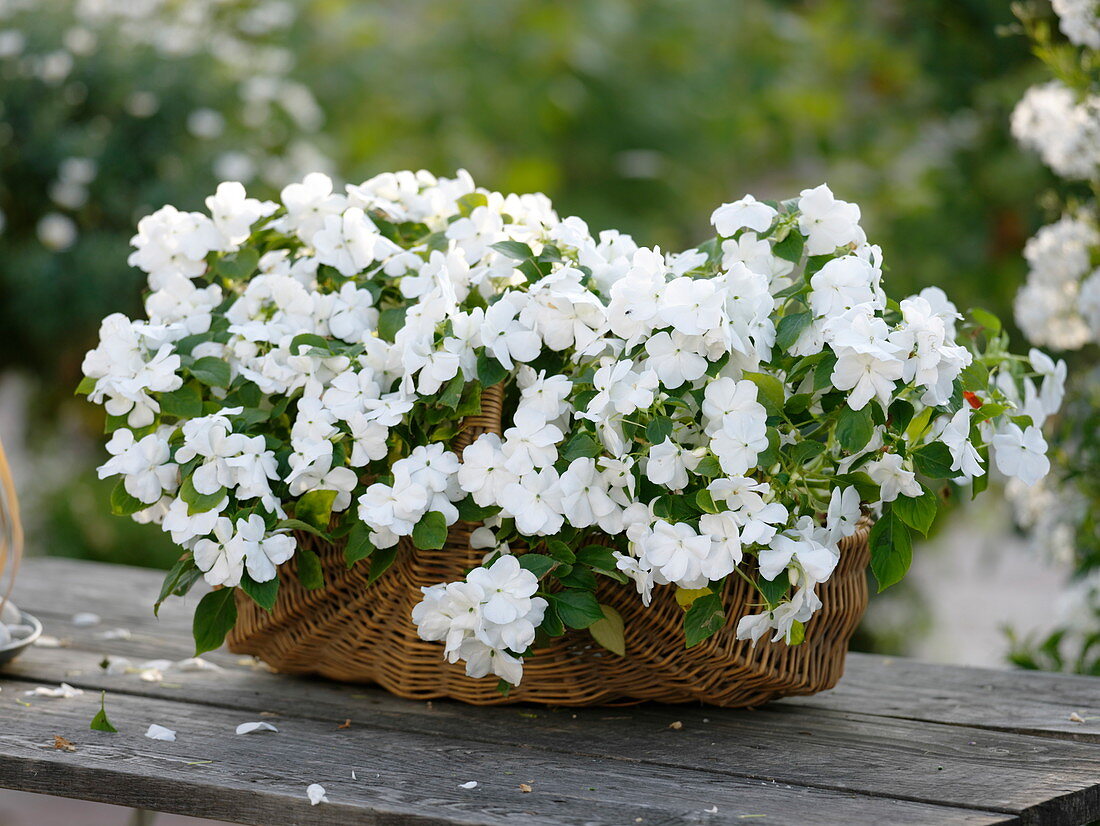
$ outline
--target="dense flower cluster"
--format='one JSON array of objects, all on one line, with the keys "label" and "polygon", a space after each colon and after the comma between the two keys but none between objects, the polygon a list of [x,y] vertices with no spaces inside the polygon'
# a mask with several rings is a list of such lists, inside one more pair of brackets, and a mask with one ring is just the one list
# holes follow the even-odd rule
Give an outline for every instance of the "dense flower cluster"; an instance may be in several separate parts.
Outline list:
[{"label": "dense flower cluster", "polygon": [[[814,589],[829,578],[864,512],[874,515],[873,568],[883,588],[900,578],[909,564],[910,530],[927,531],[939,504],[936,479],[985,480],[990,456],[1002,472],[1033,485],[1048,469],[1037,419],[1058,405],[1060,374],[1047,358],[1013,358],[994,320],[966,321],[936,287],[896,303],[883,292],[882,251],[864,238],[859,210],[821,185],[786,203],[765,203],[748,196],[714,210],[715,239],[673,255],[609,229],[594,236],[579,217],[558,218],[544,195],[504,195],[478,188],[465,172],[451,179],[399,171],[339,191],[320,173],[285,188],[279,204],[251,199],[239,183],[224,183],[206,202],[208,214],[165,207],[140,221],[130,262],[148,274],[147,320],[104,319],[100,344],[85,359],[83,391],[107,408],[110,457],[99,473],[119,477],[115,509],[161,525],[187,551],[165,593],[202,574],[211,584],[241,587],[262,605],[274,602],[277,567],[296,556],[298,576],[312,579],[311,551],[296,546],[295,530],[346,539],[348,563],[368,560],[375,577],[401,553],[439,553],[449,528],[461,519],[481,523],[470,542],[486,556],[463,580],[429,586],[412,617],[424,639],[445,641],[445,655],[476,677],[491,673],[515,685],[535,638],[607,621],[610,609],[595,600],[598,576],[634,587],[647,606],[656,587],[720,595],[727,576],[750,577],[761,598],[736,624],[738,637],[797,643],[821,602]],[[464,416],[475,415],[489,392],[504,398],[503,432],[483,434],[458,453],[450,448]],[[692,603],[684,618],[689,645],[713,633],[725,611],[717,597]]]},{"label": "dense flower cluster", "polygon": [[[1075,377],[1062,410],[1046,424],[1056,471],[1038,487],[1026,490],[1013,480],[1006,489],[1019,525],[1025,529],[1037,553],[1074,571],[1077,582],[1063,603],[1058,627],[1044,640],[1020,643],[1012,655],[1016,662],[1033,667],[1070,668],[1088,673],[1100,673],[1100,660],[1094,652],[1100,626],[1100,520],[1097,505],[1100,501],[1100,370],[1086,367],[1100,341],[1100,233],[1095,194],[1100,175],[1100,107],[1097,96],[1100,46],[1100,11],[1095,0],[1054,0],[1053,7],[1068,44],[1057,39],[1045,19],[1030,17],[1023,6],[1017,11],[1036,49],[1059,79],[1029,90],[1014,114],[1013,131],[1024,146],[1036,150],[1055,173],[1073,182],[1069,188],[1080,191],[1079,179],[1090,184],[1086,195],[1066,197],[1060,218],[1037,232],[1024,249],[1030,272],[1015,301],[1016,320],[1031,342],[1061,350],[1078,350]],[[1029,408],[1052,407],[1042,400],[1043,393],[1024,388]],[[1064,378],[1065,365],[1046,362],[1038,370]]]}]

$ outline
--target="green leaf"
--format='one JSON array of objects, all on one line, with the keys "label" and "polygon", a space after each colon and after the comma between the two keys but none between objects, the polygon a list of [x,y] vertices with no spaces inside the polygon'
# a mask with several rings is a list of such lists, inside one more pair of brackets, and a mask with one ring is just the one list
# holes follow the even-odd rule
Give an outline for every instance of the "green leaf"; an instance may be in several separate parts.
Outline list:
[{"label": "green leaf", "polygon": [[565,627],[553,604],[554,603],[550,603],[545,610],[542,624],[540,625],[538,630],[552,637],[560,636],[565,633]]},{"label": "green leaf", "polygon": [[363,522],[355,520],[348,535],[344,553],[346,564],[349,569],[358,562],[371,556],[375,549],[370,537],[371,529]]},{"label": "green leaf", "polygon": [[277,576],[263,583],[257,582],[245,571],[242,575],[240,586],[241,590],[249,596],[258,605],[269,613],[273,610],[276,602],[280,582]]},{"label": "green leaf", "polygon": [[905,429],[905,434],[906,440],[910,443],[915,443],[919,441],[927,429],[931,421],[934,411],[932,407],[926,407],[914,416]]},{"label": "green leaf", "polygon": [[684,628],[686,647],[691,648],[709,638],[724,626],[726,617],[720,595],[713,593],[696,598],[684,615]]},{"label": "green leaf", "polygon": [[650,421],[645,430],[646,438],[652,445],[657,445],[663,443],[666,439],[670,437],[673,431],[673,422],[669,418],[662,416],[657,416]]},{"label": "green leaf", "polygon": [[897,399],[889,406],[889,417],[892,428],[897,431],[904,432],[912,420],[915,411],[912,404],[902,399]]},{"label": "green leaf", "polygon": [[105,691],[101,691],[101,705],[100,709],[93,718],[89,726],[90,730],[100,731],[112,733],[117,733],[117,729],[110,723],[105,710]]},{"label": "green leaf", "polygon": [[758,402],[764,406],[769,415],[780,415],[783,411],[785,396],[783,385],[776,377],[762,373],[752,372],[745,372],[742,377],[756,384],[759,390],[758,397]]},{"label": "green leaf", "polygon": [[980,362],[975,360],[963,370],[959,377],[965,390],[971,391],[987,389],[989,384],[989,371],[987,367]]},{"label": "green leaf", "polygon": [[869,442],[873,434],[874,427],[869,404],[865,405],[862,410],[856,411],[845,405],[841,409],[838,415],[836,427],[836,434],[838,441],[843,449],[850,453],[856,453],[863,449]]},{"label": "green leaf", "polygon": [[491,387],[508,377],[509,371],[495,358],[482,351],[477,358],[477,375],[483,387]]},{"label": "green leaf", "polygon": [[948,479],[957,476],[959,472],[951,470],[953,460],[949,449],[943,442],[933,442],[915,449],[911,453],[916,470],[923,475],[933,479]]},{"label": "green leaf", "polygon": [[772,251],[774,255],[784,260],[792,262],[796,264],[800,262],[804,250],[805,239],[797,227],[793,227],[783,240],[774,245]]},{"label": "green leaf", "polygon": [[624,622],[620,614],[612,607],[600,604],[600,608],[604,616],[589,626],[588,630],[597,643],[606,649],[619,656],[625,656]]},{"label": "green leaf", "polygon": [[813,384],[815,392],[832,389],[832,373],[837,361],[837,357],[834,353],[828,352],[816,366],[814,372],[814,380]]},{"label": "green leaf", "polygon": [[998,317],[992,313],[984,309],[975,307],[969,310],[968,315],[979,325],[987,329],[992,335],[996,335],[1002,330],[1002,324]]},{"label": "green leaf", "polygon": [[291,341],[289,348],[291,355],[299,355],[299,347],[314,348],[327,352],[331,352],[332,342],[316,334],[308,333],[302,333],[295,336]]},{"label": "green leaf", "polygon": [[320,530],[327,529],[331,518],[333,504],[338,491],[320,489],[309,491],[301,496],[295,505],[295,518]]},{"label": "green leaf", "polygon": [[551,539],[546,542],[548,552],[554,559],[567,564],[573,564],[576,560],[576,556],[572,550],[565,542],[555,539]]},{"label": "green leaf", "polygon": [[591,591],[595,591],[597,587],[597,581],[592,570],[583,566],[575,565],[564,565],[557,573],[558,580],[564,587],[572,589],[581,589]]},{"label": "green leaf", "polygon": [[696,467],[693,472],[697,475],[710,478],[718,477],[723,475],[719,461],[714,455],[709,455],[704,457]]},{"label": "green leaf", "polygon": [[799,443],[793,446],[789,452],[792,462],[797,465],[801,465],[815,458],[826,450],[826,445],[822,442],[810,440]]},{"label": "green leaf", "polygon": [[396,335],[405,325],[406,307],[384,309],[380,314],[377,330],[379,337],[388,342],[392,343]]},{"label": "green leaf", "polygon": [[275,530],[284,529],[295,531],[302,531],[329,541],[332,540],[331,536],[327,533],[310,524],[298,519],[283,519],[276,523]]},{"label": "green leaf", "polygon": [[525,243],[512,240],[507,240],[492,244],[491,248],[499,252],[503,255],[514,260],[523,261],[532,258],[534,254],[531,248]]},{"label": "green leaf", "polygon": [[213,494],[201,494],[195,490],[192,476],[188,476],[183,479],[179,492],[179,496],[188,506],[188,516],[209,511],[220,503],[225,496],[225,489],[221,488]]},{"label": "green leaf", "polygon": [[257,271],[259,260],[259,251],[252,247],[246,247],[233,254],[224,256],[215,263],[215,271],[228,280],[237,281],[247,280]]},{"label": "green leaf", "polygon": [[539,580],[557,566],[557,562],[552,558],[543,554],[533,553],[526,553],[518,557],[518,561],[521,567],[533,573]]},{"label": "green leaf", "polygon": [[712,514],[716,514],[721,511],[714,501],[710,491],[703,489],[697,492],[695,497],[697,506],[705,513]]},{"label": "green leaf", "polygon": [[891,510],[908,526],[927,536],[938,511],[939,500],[936,494],[926,486],[922,484],[923,492],[921,496],[912,498],[901,495],[892,503]]},{"label": "green leaf", "polygon": [[392,565],[397,557],[398,549],[398,544],[390,547],[382,549],[377,549],[372,555],[370,561],[370,572],[368,578],[368,584],[374,582],[386,572]]},{"label": "green leaf", "polygon": [[549,601],[556,608],[558,616],[567,627],[584,630],[605,617],[593,593],[586,590],[566,590],[550,595]]},{"label": "green leaf", "polygon": [[909,568],[912,558],[912,548],[909,530],[896,513],[890,507],[872,527],[870,538],[871,567],[877,581],[880,592],[901,580]]},{"label": "green leaf", "polygon": [[456,203],[459,208],[460,215],[467,218],[473,210],[480,206],[485,206],[489,203],[486,194],[482,192],[470,192],[457,199]]},{"label": "green leaf", "polygon": [[112,490],[110,497],[111,514],[118,516],[128,516],[151,506],[130,495],[125,489],[123,479],[119,478]]},{"label": "green leaf", "polygon": [[579,458],[596,458],[603,454],[602,445],[589,435],[578,431],[566,441],[561,450],[561,457],[569,462]]},{"label": "green leaf", "polygon": [[482,384],[478,381],[473,381],[465,384],[461,397],[455,411],[455,415],[460,418],[471,416],[481,415],[482,410],[481,404],[482,390]]},{"label": "green leaf", "polygon": [[324,587],[324,576],[322,564],[320,558],[316,552],[299,546],[295,555],[297,576],[303,587],[309,590],[317,590]]},{"label": "green leaf", "polygon": [[476,504],[471,496],[467,496],[456,504],[460,520],[469,522],[480,523],[493,516],[499,513],[499,506],[481,506]]},{"label": "green leaf", "polygon": [[189,367],[191,375],[207,386],[223,388],[228,388],[231,378],[231,372],[228,363],[214,356],[207,356],[197,360]]},{"label": "green leaf", "polygon": [[161,414],[172,416],[182,420],[200,417],[203,409],[201,391],[199,385],[193,382],[188,382],[176,390],[160,394],[158,401]]},{"label": "green leaf", "polygon": [[810,324],[813,316],[807,311],[784,316],[779,322],[776,329],[776,345],[783,350],[789,350],[796,342],[802,333]]},{"label": "green leaf", "polygon": [[758,589],[770,607],[774,607],[778,605],[790,590],[790,581],[786,571],[778,574],[774,580],[767,580],[758,575],[756,579],[756,584]]},{"label": "green leaf", "polygon": [[583,547],[575,553],[575,562],[603,571],[618,572],[616,560],[612,549],[601,545],[591,544]]},{"label": "green leaf", "polygon": [[93,392],[98,380],[88,376],[84,376],[79,383],[74,391],[74,395],[87,395]]},{"label": "green leaf", "polygon": [[452,410],[456,409],[462,397],[463,390],[465,386],[465,381],[461,369],[448,383],[439,399],[440,404]]},{"label": "green leaf", "polygon": [[193,622],[193,634],[196,646],[195,656],[214,650],[222,645],[227,634],[236,623],[237,613],[234,588],[226,587],[206,594],[199,603],[195,611]]},{"label": "green leaf", "polygon": [[428,511],[414,527],[412,537],[415,547],[422,550],[441,549],[446,541],[448,533],[448,528],[444,515],[436,511]]},{"label": "green leaf", "polygon": [[154,605],[154,615],[159,617],[159,608],[170,595],[183,596],[189,591],[191,587],[202,575],[202,571],[195,565],[192,555],[189,551],[179,559],[166,574],[158,597]]}]

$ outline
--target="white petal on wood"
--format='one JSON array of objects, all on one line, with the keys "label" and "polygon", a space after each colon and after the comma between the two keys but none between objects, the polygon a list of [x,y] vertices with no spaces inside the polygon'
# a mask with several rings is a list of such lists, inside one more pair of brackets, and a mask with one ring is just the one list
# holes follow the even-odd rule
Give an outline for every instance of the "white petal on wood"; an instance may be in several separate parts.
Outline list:
[{"label": "white petal on wood", "polygon": [[176,732],[166,727],[155,724],[151,724],[145,734],[146,738],[162,741],[176,741]]},{"label": "white petal on wood", "polygon": [[314,783],[309,785],[306,790],[307,796],[309,798],[311,805],[316,805],[323,802],[325,803],[329,802],[327,798],[325,788],[319,784]]},{"label": "white petal on wood", "polygon": [[265,722],[246,722],[237,726],[236,730],[236,734],[241,735],[248,734],[260,731],[267,731],[278,732],[278,729],[272,724]]},{"label": "white petal on wood", "polygon": [[465,783],[460,784],[459,787],[464,789],[471,790],[478,786],[478,781],[470,781]]},{"label": "white petal on wood", "polygon": [[100,616],[94,613],[88,612],[74,614],[71,621],[74,626],[79,627],[91,627],[97,625],[101,622]]}]

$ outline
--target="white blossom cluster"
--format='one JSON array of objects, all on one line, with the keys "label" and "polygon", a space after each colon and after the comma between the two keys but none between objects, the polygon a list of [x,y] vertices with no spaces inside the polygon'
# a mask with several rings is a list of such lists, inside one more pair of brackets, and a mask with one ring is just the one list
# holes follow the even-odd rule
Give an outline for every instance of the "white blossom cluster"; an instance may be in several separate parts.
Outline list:
[{"label": "white blossom cluster", "polygon": [[1016,295],[1015,314],[1020,327],[1032,342],[1060,350],[1077,350],[1091,341],[1100,341],[1100,268],[1094,259],[1100,254],[1100,236],[1093,217],[1083,210],[1074,215],[1064,215],[1056,222],[1042,228],[1026,244],[1024,254],[1029,266],[1028,280]]},{"label": "white blossom cluster", "polygon": [[[228,85],[234,105],[226,106],[216,93],[198,100],[186,119],[186,130],[195,140],[212,142],[232,130],[244,131],[250,138],[233,142],[245,148],[221,152],[214,158],[212,171],[219,177],[246,180],[258,178],[278,187],[310,170],[327,167],[329,162],[312,138],[323,126],[323,110],[308,87],[294,78],[295,55],[278,41],[299,22],[300,8],[285,0],[0,0],[0,71],[8,82],[22,81],[42,84],[49,95],[78,101],[88,94],[86,70],[99,71],[94,61],[123,49],[135,59],[146,50],[154,51],[159,61],[180,64],[195,57],[215,66]],[[89,189],[99,173],[100,162],[94,148],[103,145],[101,134],[79,142],[83,153],[62,158],[48,192],[53,207],[38,218],[35,231],[43,247],[60,252],[77,243],[80,221],[73,218],[89,202]],[[131,91],[121,105],[126,116],[136,120],[152,118],[166,105],[158,76]],[[284,142],[270,126],[282,120],[291,126],[292,139]],[[112,126],[97,118],[89,134]],[[0,213],[0,233],[5,227]]]},{"label": "white blossom cluster", "polygon": [[[903,576],[909,529],[926,531],[938,506],[935,479],[984,480],[990,456],[1002,472],[1033,485],[1048,469],[1037,417],[1058,407],[1062,372],[1038,353],[1027,363],[1006,353],[1004,336],[970,321],[966,338],[956,338],[961,316],[939,288],[894,303],[883,291],[882,255],[859,228],[860,211],[821,185],[786,203],[765,203],[748,196],[714,210],[717,239],[674,255],[610,230],[593,235],[579,217],[559,218],[543,195],[505,195],[478,188],[464,171],[449,180],[421,172],[386,173],[340,192],[320,173],[284,188],[279,204],[250,198],[240,183],[223,183],[199,213],[164,207],[140,221],[130,262],[148,274],[147,319],[105,318],[99,345],[85,359],[83,391],[107,408],[110,457],[99,473],[119,477],[115,509],[161,525],[189,553],[184,562],[215,585],[240,586],[260,602],[279,565],[302,555],[294,531],[345,539],[350,562],[368,558],[374,577],[400,553],[440,553],[448,528],[461,519],[483,523],[471,541],[486,557],[464,580],[429,586],[413,617],[424,639],[444,641],[448,660],[464,660],[470,676],[493,674],[515,685],[536,635],[592,626],[608,615],[597,599],[599,581],[633,584],[647,606],[657,586],[708,595],[684,614],[689,644],[721,614],[722,582],[735,573],[758,582],[761,608],[738,619],[738,636],[798,642],[820,602],[814,588],[829,577],[864,511],[878,516],[872,566],[884,586]],[[450,449],[463,417],[477,414],[488,388],[504,392],[503,432],[482,434],[460,453]]]},{"label": "white blossom cluster", "polygon": [[1044,163],[1060,176],[1069,179],[1087,180],[1094,177],[1100,167],[1100,97],[1090,94],[1081,95],[1057,79],[1029,88],[1014,110],[1011,121],[1012,134],[1020,144],[1039,153]]},{"label": "white blossom cluster", "polygon": [[1100,51],[1100,4],[1095,0],[1052,0],[1052,6],[1059,19],[1059,26],[1064,35],[1075,45]]}]

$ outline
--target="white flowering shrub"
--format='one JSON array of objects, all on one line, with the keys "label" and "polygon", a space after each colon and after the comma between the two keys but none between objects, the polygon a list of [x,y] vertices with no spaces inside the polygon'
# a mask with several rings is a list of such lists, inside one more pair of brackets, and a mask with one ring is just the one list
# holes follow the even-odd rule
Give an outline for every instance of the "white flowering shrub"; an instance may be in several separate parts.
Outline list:
[{"label": "white flowering shrub", "polygon": [[[482,524],[470,538],[485,560],[463,580],[429,586],[410,620],[474,678],[491,673],[514,685],[537,637],[596,626],[605,645],[614,623],[593,594],[600,576],[634,589],[647,605],[655,587],[684,590],[686,644],[695,645],[722,625],[721,583],[729,576],[748,577],[758,586],[759,604],[736,625],[739,637],[797,644],[820,603],[814,588],[829,578],[862,513],[873,513],[872,567],[881,588],[900,580],[911,562],[911,531],[927,532],[937,511],[943,479],[969,480],[980,491],[991,459],[1005,473],[1032,485],[1046,473],[1045,444],[1025,394],[1030,377],[1043,372],[1042,404],[1054,403],[1059,378],[1040,361],[1011,356],[997,320],[979,311],[965,321],[937,287],[895,303],[883,291],[882,255],[859,228],[860,211],[822,185],[781,204],[744,198],[713,211],[716,239],[672,255],[611,230],[593,234],[579,217],[559,218],[543,195],[504,195],[478,188],[465,172],[452,179],[399,171],[338,191],[324,174],[284,188],[280,204],[251,199],[239,183],[224,183],[206,203],[209,214],[163,208],[140,221],[130,262],[148,274],[147,320],[104,319],[99,346],[85,358],[82,391],[106,408],[110,458],[98,472],[119,478],[113,500],[117,512],[160,524],[185,551],[160,596],[184,592],[198,577],[225,588],[202,599],[195,624],[199,650],[218,646],[233,622],[233,587],[270,610],[278,595],[277,569],[291,560],[306,587],[323,587],[319,558],[294,539],[303,530],[343,544],[349,564],[369,564],[375,578],[401,553],[438,554],[459,519]],[[459,456],[450,445],[489,391],[504,394],[503,433],[479,435]]]},{"label": "white flowering shrub", "polygon": [[[1024,248],[1029,270],[1027,281],[1017,294],[1015,305],[1017,323],[1033,343],[1069,352],[1077,367],[1063,412],[1047,424],[1056,471],[1038,489],[1026,490],[1011,481],[1007,489],[1019,524],[1026,529],[1037,552],[1073,571],[1075,580],[1062,604],[1058,627],[1042,641],[1017,638],[1011,658],[1020,665],[1100,674],[1100,471],[1100,369],[1096,365],[1097,346],[1100,342],[1100,217],[1095,198],[1100,176],[1100,70],[1100,9],[1095,0],[1053,0],[1057,26],[1066,39],[1059,38],[1049,17],[1027,6],[1016,9],[1035,49],[1057,79],[1028,90],[1013,114],[1012,131],[1024,147],[1036,151],[1053,172],[1067,181],[1056,206],[1061,216],[1039,230]],[[1045,369],[1065,376],[1066,364],[1047,362]],[[1034,408],[1039,394],[1025,388]]]}]

